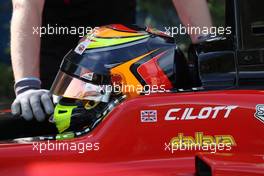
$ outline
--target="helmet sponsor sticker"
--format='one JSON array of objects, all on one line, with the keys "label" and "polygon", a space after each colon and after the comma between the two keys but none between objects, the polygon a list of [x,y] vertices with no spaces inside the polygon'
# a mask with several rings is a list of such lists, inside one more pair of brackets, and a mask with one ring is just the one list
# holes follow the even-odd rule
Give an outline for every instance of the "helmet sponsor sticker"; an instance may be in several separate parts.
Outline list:
[{"label": "helmet sponsor sticker", "polygon": [[91,42],[90,40],[86,40],[84,41],[79,44],[78,45],[75,49],[76,50],[74,50],[77,54],[82,55],[83,53]]},{"label": "helmet sponsor sticker", "polygon": [[264,104],[260,104],[256,105],[256,110],[255,114],[254,114],[257,119],[264,123]]},{"label": "helmet sponsor sticker", "polygon": [[155,110],[143,110],[139,113],[141,113],[141,122],[157,122],[157,111]]},{"label": "helmet sponsor sticker", "polygon": [[93,72],[89,72],[87,73],[83,73],[85,74],[81,75],[81,78],[83,78],[89,81],[92,81],[93,79],[94,72],[93,74]]},{"label": "helmet sponsor sticker", "polygon": [[94,38],[94,35],[96,34],[91,34],[91,35],[86,37],[84,41],[80,42],[74,50],[77,54],[82,55],[83,53],[89,45]]},{"label": "helmet sponsor sticker", "polygon": [[227,118],[231,115],[230,114],[239,106],[235,106],[231,105],[233,106],[222,106],[208,107],[198,108],[200,109],[194,108],[173,108],[168,110],[165,116],[165,121],[184,120],[195,120],[210,119],[214,119],[222,117],[226,119]]}]

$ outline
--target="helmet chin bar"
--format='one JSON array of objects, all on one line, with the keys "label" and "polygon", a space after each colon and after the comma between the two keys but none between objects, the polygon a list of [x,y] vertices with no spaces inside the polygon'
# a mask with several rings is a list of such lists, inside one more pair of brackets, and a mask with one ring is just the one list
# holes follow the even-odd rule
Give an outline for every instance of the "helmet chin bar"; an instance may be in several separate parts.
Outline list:
[{"label": "helmet chin bar", "polygon": [[[99,104],[94,108],[90,110],[86,110],[85,108],[81,109],[78,109],[75,113],[74,111],[72,115],[72,119],[73,119],[80,116],[80,115],[85,116],[91,116],[89,117],[85,117],[90,119],[91,120],[90,124],[83,124],[84,128],[80,129],[68,128],[71,130],[70,131],[59,134],[50,135],[21,138],[14,139],[13,141],[17,143],[29,143],[33,141],[54,140],[58,140],[69,139],[77,137],[79,137],[88,133],[94,129],[114,108],[123,101],[124,101],[126,97],[127,96],[123,95],[122,96],[114,97],[107,103],[102,103],[102,105]],[[83,112],[86,111],[86,113],[80,113]]]}]

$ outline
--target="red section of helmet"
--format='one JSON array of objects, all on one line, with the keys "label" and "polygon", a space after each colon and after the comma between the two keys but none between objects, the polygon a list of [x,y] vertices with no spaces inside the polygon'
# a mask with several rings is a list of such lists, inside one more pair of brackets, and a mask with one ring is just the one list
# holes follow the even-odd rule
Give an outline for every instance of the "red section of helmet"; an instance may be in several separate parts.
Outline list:
[{"label": "red section of helmet", "polygon": [[121,85],[123,80],[121,76],[117,74],[113,74],[112,76],[111,74],[111,78],[112,84],[119,85]]},{"label": "red section of helmet", "polygon": [[152,59],[146,62],[139,66],[137,70],[140,75],[145,82],[146,82],[146,84],[151,86],[152,85],[163,86],[163,88],[168,89],[174,88],[173,87],[171,83],[171,82],[167,76],[160,67],[157,62],[160,57],[166,53],[166,51],[165,51],[152,58]]},{"label": "red section of helmet", "polygon": [[129,28],[121,24],[113,24],[109,26],[110,28],[121,31],[128,32],[136,32],[138,31]]}]

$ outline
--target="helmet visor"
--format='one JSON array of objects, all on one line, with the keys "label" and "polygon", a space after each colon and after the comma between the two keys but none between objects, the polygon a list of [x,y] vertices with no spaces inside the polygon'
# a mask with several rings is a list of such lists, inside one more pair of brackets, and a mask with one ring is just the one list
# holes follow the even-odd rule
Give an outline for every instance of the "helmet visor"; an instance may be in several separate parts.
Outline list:
[{"label": "helmet visor", "polygon": [[86,57],[81,56],[77,54],[73,51],[69,51],[65,56],[60,67],[60,70],[67,74],[80,79],[86,82],[90,82],[93,84],[99,85],[103,84],[103,76],[104,75],[95,73],[95,69],[96,70],[92,65],[96,64],[90,59],[88,59],[90,62],[87,63],[90,63],[84,66],[73,62],[77,62],[79,60],[87,60],[87,59]]},{"label": "helmet visor", "polygon": [[93,84],[76,78],[64,72],[60,71],[59,71],[55,79],[51,88],[51,93],[55,94],[55,95],[64,97],[69,98],[84,100],[88,100],[107,102],[110,95],[110,93],[105,92],[103,86]]}]

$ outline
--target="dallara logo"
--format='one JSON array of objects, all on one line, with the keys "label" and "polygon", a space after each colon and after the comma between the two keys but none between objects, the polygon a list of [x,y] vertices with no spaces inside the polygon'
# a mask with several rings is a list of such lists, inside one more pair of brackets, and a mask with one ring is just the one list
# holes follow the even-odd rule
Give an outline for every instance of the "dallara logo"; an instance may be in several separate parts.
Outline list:
[{"label": "dallara logo", "polygon": [[264,104],[259,104],[257,105],[256,106],[256,110],[255,117],[259,120],[264,123]]},{"label": "dallara logo", "polygon": [[178,136],[171,139],[170,143],[173,145],[186,144],[184,145],[191,144],[196,144],[202,146],[206,144],[211,144],[213,143],[217,145],[221,143],[224,144],[228,144],[232,146],[236,146],[236,143],[232,135],[213,135],[215,136],[209,135],[204,135],[203,132],[196,132],[195,135],[195,137],[190,136],[186,136],[182,133],[179,133]]}]

